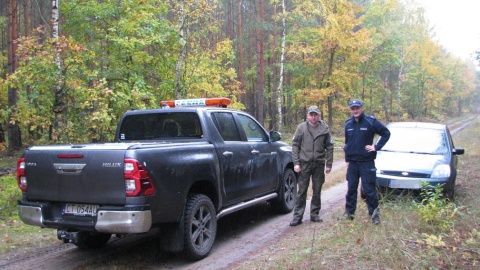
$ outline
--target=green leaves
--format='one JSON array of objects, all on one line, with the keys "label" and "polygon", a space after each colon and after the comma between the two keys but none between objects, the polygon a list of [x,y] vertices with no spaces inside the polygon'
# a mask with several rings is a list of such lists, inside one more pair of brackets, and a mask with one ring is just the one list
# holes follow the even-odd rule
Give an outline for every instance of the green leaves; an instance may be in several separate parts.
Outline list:
[{"label": "green leaves", "polygon": [[457,210],[454,204],[446,199],[443,194],[443,185],[430,186],[427,182],[422,182],[421,196],[422,200],[420,203],[416,203],[417,210],[420,215],[422,220],[428,224],[432,225],[436,228],[443,230],[448,230],[454,223],[454,217]]}]

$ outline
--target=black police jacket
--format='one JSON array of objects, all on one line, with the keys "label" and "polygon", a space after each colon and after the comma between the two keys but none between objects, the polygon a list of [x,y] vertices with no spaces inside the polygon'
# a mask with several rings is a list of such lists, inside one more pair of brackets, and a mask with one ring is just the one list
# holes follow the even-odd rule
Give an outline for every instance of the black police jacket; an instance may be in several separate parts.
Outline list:
[{"label": "black police jacket", "polygon": [[381,137],[375,145],[377,151],[383,147],[390,137],[390,133],[387,127],[374,117],[361,113],[358,123],[353,116],[345,121],[345,144],[344,148],[345,154],[345,159],[347,162],[352,161],[373,161],[376,157],[376,151],[368,152],[365,148],[366,145],[373,145],[373,141],[376,133],[381,136]]}]

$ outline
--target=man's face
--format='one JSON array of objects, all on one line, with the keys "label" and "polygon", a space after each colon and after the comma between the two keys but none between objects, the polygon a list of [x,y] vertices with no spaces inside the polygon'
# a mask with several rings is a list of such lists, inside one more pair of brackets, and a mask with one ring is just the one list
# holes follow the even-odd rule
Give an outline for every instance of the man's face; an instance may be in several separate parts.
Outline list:
[{"label": "man's face", "polygon": [[320,118],[320,114],[313,112],[312,112],[307,115],[307,118],[310,124],[315,125],[317,124]]},{"label": "man's face", "polygon": [[352,106],[354,107],[350,107],[350,110],[353,117],[358,118],[361,114],[363,111],[363,107],[359,106]]}]

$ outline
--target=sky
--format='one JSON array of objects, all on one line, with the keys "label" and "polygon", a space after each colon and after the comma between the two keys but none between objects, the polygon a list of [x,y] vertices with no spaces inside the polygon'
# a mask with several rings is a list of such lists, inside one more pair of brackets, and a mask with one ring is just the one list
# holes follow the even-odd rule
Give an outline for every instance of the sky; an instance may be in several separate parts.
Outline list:
[{"label": "sky", "polygon": [[474,59],[472,53],[476,50],[480,50],[480,0],[415,0],[425,8],[425,14],[436,34],[434,40],[438,42],[451,53],[463,59]]}]

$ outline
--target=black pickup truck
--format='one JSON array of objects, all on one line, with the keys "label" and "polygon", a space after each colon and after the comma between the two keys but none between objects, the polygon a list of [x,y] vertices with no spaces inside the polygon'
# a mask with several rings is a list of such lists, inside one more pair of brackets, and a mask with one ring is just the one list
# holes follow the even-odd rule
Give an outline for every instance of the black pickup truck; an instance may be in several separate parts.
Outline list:
[{"label": "black pickup truck", "polygon": [[[217,220],[223,216],[256,204],[268,201],[274,209],[282,213],[292,212],[296,199],[296,175],[293,170],[291,147],[286,143],[280,142],[280,134],[274,131],[268,132],[251,116],[244,112],[223,107],[229,104],[229,99],[219,99],[182,100],[161,103],[164,108],[158,109],[129,111],[123,115],[117,129],[114,143],[36,146],[27,149],[17,163],[17,180],[22,193],[22,199],[18,201],[19,215],[23,222],[30,225],[57,229],[58,238],[66,243],[70,242],[81,248],[97,248],[106,244],[113,234],[119,237],[129,234],[144,233],[154,229],[160,231],[160,246],[169,251],[183,251],[187,257],[196,260],[206,257],[214,244],[217,228]],[[217,106],[197,106],[212,103]]]}]

